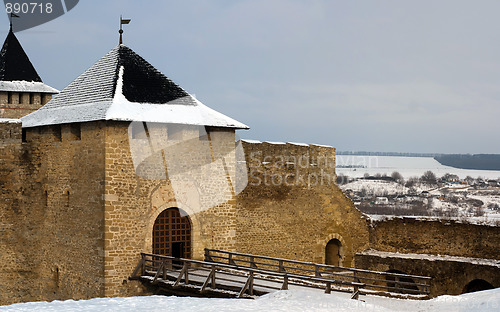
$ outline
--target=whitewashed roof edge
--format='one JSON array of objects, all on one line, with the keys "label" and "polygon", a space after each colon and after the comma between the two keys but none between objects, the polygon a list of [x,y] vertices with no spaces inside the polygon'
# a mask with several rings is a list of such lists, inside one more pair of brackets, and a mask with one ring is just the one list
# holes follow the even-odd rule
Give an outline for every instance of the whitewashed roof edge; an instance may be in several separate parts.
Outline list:
[{"label": "whitewashed roof edge", "polygon": [[[119,45],[109,52],[66,87],[59,94],[40,109],[22,118],[23,127],[34,127],[38,126],[102,120],[153,122],[197,125],[243,129],[248,129],[248,126],[210,108],[206,106],[158,71],[134,52],[123,45]],[[147,73],[144,81],[135,77]],[[158,96],[156,92],[156,86],[158,90]]]},{"label": "whitewashed roof edge", "polygon": [[42,82],[26,81],[0,81],[0,91],[9,92],[23,92],[44,93],[55,94],[59,93],[59,90],[49,86]]}]

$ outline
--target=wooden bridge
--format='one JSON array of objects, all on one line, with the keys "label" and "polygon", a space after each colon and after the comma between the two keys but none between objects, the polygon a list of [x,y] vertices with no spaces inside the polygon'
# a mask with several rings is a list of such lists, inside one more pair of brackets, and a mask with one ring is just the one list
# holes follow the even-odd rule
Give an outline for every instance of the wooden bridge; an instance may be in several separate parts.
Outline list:
[{"label": "wooden bridge", "polygon": [[210,249],[205,249],[205,261],[194,260],[161,255],[142,253],[140,261],[130,278],[132,280],[140,280],[150,287],[154,287],[158,293],[197,296],[251,298],[278,290],[285,290],[291,288],[306,287],[323,289],[326,294],[332,291],[350,292],[352,299],[358,299],[360,294],[369,294],[420,299],[429,298],[431,277],[365,270],[285,259]]}]

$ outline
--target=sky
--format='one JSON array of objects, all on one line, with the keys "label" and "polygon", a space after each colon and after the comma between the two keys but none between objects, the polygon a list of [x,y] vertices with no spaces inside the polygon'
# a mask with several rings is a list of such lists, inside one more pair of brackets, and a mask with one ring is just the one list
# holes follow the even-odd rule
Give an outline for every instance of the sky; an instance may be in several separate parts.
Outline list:
[{"label": "sky", "polygon": [[[237,132],[241,138],[268,141],[314,143],[334,146],[340,151],[371,151],[437,153],[500,153],[500,18],[500,0],[413,0],[194,0],[190,1],[156,0],[83,0],[74,8],[62,16],[39,26],[15,33],[45,83],[61,90],[118,44],[119,15],[132,20],[130,24],[123,26],[125,44],[206,105],[250,126],[250,130]],[[6,14],[1,14],[0,21],[4,26],[0,36],[6,36],[9,22]]]}]

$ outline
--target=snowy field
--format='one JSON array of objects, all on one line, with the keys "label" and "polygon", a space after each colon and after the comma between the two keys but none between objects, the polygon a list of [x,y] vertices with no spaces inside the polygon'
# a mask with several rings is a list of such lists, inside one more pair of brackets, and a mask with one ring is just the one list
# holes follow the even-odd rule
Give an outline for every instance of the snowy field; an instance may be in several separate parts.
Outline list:
[{"label": "snowy field", "polygon": [[[471,187],[459,185],[448,185],[439,187],[418,183],[411,188],[418,194],[424,191],[429,191],[429,197],[421,197],[420,200],[432,211],[431,216],[452,217],[456,218],[476,224],[481,224],[500,225],[500,210],[492,208],[493,205],[500,206],[500,189],[496,190],[475,190]],[[391,196],[407,194],[410,192],[410,188],[395,182],[374,180],[368,180],[360,179],[339,186],[345,192],[366,192],[366,198],[382,196]],[[380,213],[375,214],[364,210],[359,202],[354,201],[355,205],[363,211],[369,214],[372,219],[376,219],[387,218],[392,215],[401,215],[401,211],[398,213],[393,213],[390,206],[384,214],[381,207]],[[475,199],[482,202],[480,216],[478,213],[478,208],[470,205],[466,200]],[[442,200],[438,199],[445,191],[448,196],[459,198],[458,201]],[[405,201],[388,202],[401,208],[405,207]],[[413,196],[407,200],[416,200]],[[412,215],[418,217],[422,215]],[[407,218],[411,215],[405,215]]]},{"label": "snowy field", "polygon": [[[346,155],[336,155],[336,171],[337,175],[343,174],[352,177],[362,177],[366,173],[373,175],[378,173],[390,176],[392,172],[397,171],[406,179],[416,176],[420,177],[425,172],[429,170],[433,172],[438,178],[447,173],[458,175],[462,179],[468,176],[475,178],[480,177],[487,179],[496,179],[500,178],[500,171],[475,170],[459,169],[442,165],[432,157],[411,157],[389,156],[368,156]],[[355,166],[364,168],[339,168],[339,166]]]},{"label": "snowy field", "polygon": [[155,296],[120,298],[101,298],[76,301],[72,300],[62,301],[22,303],[5,306],[0,306],[0,311],[11,312],[18,311],[61,312],[66,311],[77,312],[104,311],[108,312],[145,311],[153,312],[158,311],[174,311],[178,312],[189,311],[237,312],[242,311],[285,311],[290,312],[297,311],[334,311],[338,312],[351,311],[403,311],[407,312],[444,311],[464,312],[468,311],[481,312],[495,312],[500,311],[500,288],[457,296],[442,296],[429,300],[412,300],[394,299],[372,296],[361,296],[359,301],[348,299],[348,294],[339,293],[325,294],[320,291],[308,290],[291,290],[272,293],[253,300],[247,299],[225,299]]}]

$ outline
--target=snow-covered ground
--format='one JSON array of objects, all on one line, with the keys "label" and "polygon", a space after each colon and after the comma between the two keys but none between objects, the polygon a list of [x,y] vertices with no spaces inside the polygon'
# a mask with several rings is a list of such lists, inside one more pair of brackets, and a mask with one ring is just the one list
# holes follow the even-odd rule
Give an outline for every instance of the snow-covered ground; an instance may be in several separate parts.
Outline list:
[{"label": "snow-covered ground", "polygon": [[[336,174],[342,178],[344,183],[340,186],[361,210],[371,214],[384,215],[396,215],[401,214],[407,216],[415,210],[400,211],[406,207],[414,209],[410,202],[421,201],[426,209],[415,216],[425,215],[461,218],[473,222],[496,225],[500,224],[500,188],[493,188],[489,190],[474,188],[464,184],[432,185],[421,183],[414,183],[409,187],[395,182],[379,180],[359,179],[367,174],[371,176],[382,175],[391,176],[393,172],[399,172],[406,181],[420,177],[427,171],[432,171],[438,179],[446,174],[457,175],[461,180],[469,176],[474,179],[479,178],[486,180],[493,179],[500,179],[500,171],[474,170],[459,169],[442,165],[431,157],[370,156],[348,155],[336,155]],[[373,202],[377,205],[377,197],[388,197],[393,198],[397,195],[405,198],[393,199],[389,202],[385,213],[382,207],[365,207],[368,203]],[[424,191],[428,192],[427,196],[422,195]]]},{"label": "snow-covered ground", "polygon": [[[378,173],[390,176],[392,172],[397,171],[406,179],[416,176],[420,177],[425,172],[429,170],[435,173],[438,178],[447,173],[458,175],[462,179],[468,176],[475,178],[480,177],[487,179],[496,179],[500,178],[500,171],[475,170],[459,169],[442,165],[432,157],[411,157],[389,156],[369,156],[347,155],[336,155],[336,172],[338,175],[343,174],[352,177],[362,177],[366,173],[373,175]],[[346,166],[354,166],[358,168],[341,168]]]},{"label": "snow-covered ground", "polygon": [[[448,217],[458,219],[476,224],[500,225],[500,188],[495,188],[483,190],[477,190],[467,185],[453,184],[441,186],[416,183],[410,188],[396,182],[376,180],[358,179],[339,186],[348,196],[352,198],[355,205],[362,211],[369,214],[374,219],[389,218],[393,216],[403,215],[407,217],[414,216]],[[426,208],[418,214],[406,214],[411,211],[413,201],[421,201]],[[390,199],[386,205],[378,205],[375,198],[386,197],[392,198],[396,196],[407,195],[398,199]],[[428,191],[428,195],[422,195],[424,191]],[[356,198],[363,196],[363,201]],[[374,201],[374,205],[367,203]],[[409,197],[408,194],[416,194]]]},{"label": "snow-covered ground", "polygon": [[[401,195],[409,193],[409,188],[405,186],[395,182],[376,180],[369,180],[359,179],[346,184],[340,185],[341,189],[346,190],[348,189],[354,191],[359,192],[364,189],[368,194],[376,196],[385,196],[393,194]],[[417,187],[417,192],[422,192],[425,188]]]},{"label": "snow-covered ground", "polygon": [[108,312],[145,311],[153,312],[166,311],[195,311],[199,312],[208,311],[226,312],[251,311],[285,311],[289,312],[298,311],[309,311],[313,312],[328,311],[344,312],[369,311],[404,311],[408,312],[443,311],[453,311],[496,312],[500,310],[500,288],[455,296],[442,296],[429,300],[414,300],[396,299],[373,296],[361,296],[359,301],[348,298],[349,294],[337,293],[325,294],[320,291],[310,290],[296,290],[280,291],[263,296],[254,300],[242,299],[195,298],[185,297],[149,296],[121,298],[100,298],[76,301],[72,300],[63,301],[20,303],[7,306],[0,306],[0,311],[7,312],[30,311],[48,312],[79,311],[77,312],[104,311]]}]

